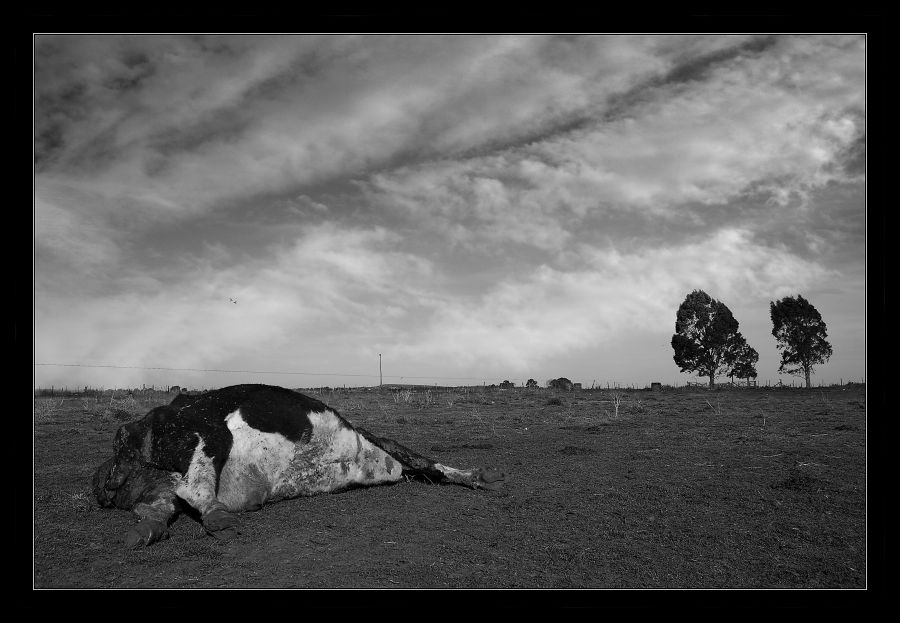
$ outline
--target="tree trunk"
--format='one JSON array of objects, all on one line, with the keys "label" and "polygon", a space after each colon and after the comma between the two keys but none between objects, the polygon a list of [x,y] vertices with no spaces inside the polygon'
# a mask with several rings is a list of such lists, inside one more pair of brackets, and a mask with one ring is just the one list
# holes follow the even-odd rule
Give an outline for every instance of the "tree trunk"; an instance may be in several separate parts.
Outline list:
[{"label": "tree trunk", "polygon": [[710,374],[709,377],[709,387],[710,389],[714,388],[714,381],[715,377],[714,374]]},{"label": "tree trunk", "polygon": [[810,388],[811,386],[810,376],[810,372],[808,368],[804,370],[805,374],[806,388]]}]

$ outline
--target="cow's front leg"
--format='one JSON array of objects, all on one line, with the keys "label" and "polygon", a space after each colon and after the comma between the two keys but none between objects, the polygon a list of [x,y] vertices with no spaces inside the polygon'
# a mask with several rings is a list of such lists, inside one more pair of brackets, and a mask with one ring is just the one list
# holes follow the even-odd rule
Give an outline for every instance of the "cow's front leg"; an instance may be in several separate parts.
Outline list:
[{"label": "cow's front leg", "polygon": [[135,547],[141,545],[147,546],[159,541],[169,538],[168,526],[177,514],[176,495],[174,488],[156,492],[156,498],[140,502],[133,507],[132,511],[140,517],[139,523],[130,529],[126,535],[125,542],[127,547]]},{"label": "cow's front leg", "polygon": [[238,521],[235,515],[229,512],[224,504],[217,499],[216,493],[218,477],[214,462],[214,457],[208,456],[205,451],[205,444],[202,438],[197,434],[199,442],[194,450],[188,469],[177,488],[177,495],[200,512],[203,525],[207,532],[219,538],[230,538],[236,534]]}]

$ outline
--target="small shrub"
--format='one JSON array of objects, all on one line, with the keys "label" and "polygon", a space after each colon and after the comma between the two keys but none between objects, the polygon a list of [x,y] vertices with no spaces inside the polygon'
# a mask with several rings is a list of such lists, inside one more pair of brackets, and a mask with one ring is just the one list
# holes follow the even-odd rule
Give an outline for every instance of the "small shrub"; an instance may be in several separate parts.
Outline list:
[{"label": "small shrub", "polygon": [[394,402],[400,404],[400,403],[409,404],[412,399],[413,393],[411,389],[404,389],[396,392],[392,395]]},{"label": "small shrub", "polygon": [[618,418],[619,414],[619,410],[623,400],[624,396],[621,392],[613,392],[609,395],[611,396],[615,412],[615,417]]}]

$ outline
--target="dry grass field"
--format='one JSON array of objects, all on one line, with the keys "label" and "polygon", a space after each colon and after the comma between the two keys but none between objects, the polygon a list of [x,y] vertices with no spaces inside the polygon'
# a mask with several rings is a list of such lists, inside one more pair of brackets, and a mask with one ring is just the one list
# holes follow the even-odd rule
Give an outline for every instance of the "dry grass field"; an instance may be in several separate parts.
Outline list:
[{"label": "dry grass field", "polygon": [[454,467],[497,465],[511,474],[504,491],[488,492],[410,482],[280,502],[241,516],[241,534],[226,543],[207,536],[193,518],[181,515],[171,527],[171,539],[145,549],[126,550],[122,538],[135,519],[129,512],[99,508],[89,489],[94,468],[109,456],[116,427],[171,399],[163,393],[150,399],[36,398],[34,430],[34,587],[200,588],[219,587],[490,588],[862,588],[866,586],[866,417],[864,389],[856,388],[626,391],[470,390],[306,392],[333,406],[352,421]]}]

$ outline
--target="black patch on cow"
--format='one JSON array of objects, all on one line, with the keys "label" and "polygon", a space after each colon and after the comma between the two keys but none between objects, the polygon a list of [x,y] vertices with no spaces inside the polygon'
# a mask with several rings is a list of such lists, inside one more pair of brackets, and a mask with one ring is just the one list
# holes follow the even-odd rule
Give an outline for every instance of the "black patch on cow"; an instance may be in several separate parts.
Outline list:
[{"label": "black patch on cow", "polygon": [[[242,417],[252,427],[267,433],[278,433],[295,443],[305,443],[310,439],[312,432],[312,425],[308,417],[311,412],[335,411],[320,401],[288,389],[271,386],[255,386],[262,388],[249,394],[240,405]],[[338,416],[340,420],[345,423],[347,422]]]},{"label": "black patch on cow", "polygon": [[354,427],[357,432],[373,444],[380,448],[403,465],[403,473],[412,476],[424,476],[432,482],[440,482],[446,480],[446,475],[435,467],[435,461],[416,452],[390,439],[377,436],[359,427]]},{"label": "black patch on cow", "polygon": [[117,436],[116,451],[117,460],[121,463],[130,459],[123,451],[120,436],[129,449],[136,447],[142,450],[149,435],[149,453],[141,452],[139,456],[140,465],[150,468],[186,474],[201,437],[204,443],[204,453],[212,458],[217,477],[228,458],[233,439],[222,416],[217,418],[212,411],[179,411],[167,405],[152,409],[143,419],[122,428]]},{"label": "black patch on cow", "polygon": [[227,459],[231,446],[231,436],[223,420],[218,422],[213,418],[202,414],[187,418],[183,411],[179,411],[169,406],[161,406],[150,411],[140,423],[144,429],[143,436],[150,435],[150,454],[142,458],[146,463],[154,467],[184,474],[188,469],[195,450],[199,442],[198,433],[204,444],[204,453],[212,458],[217,475]]}]

